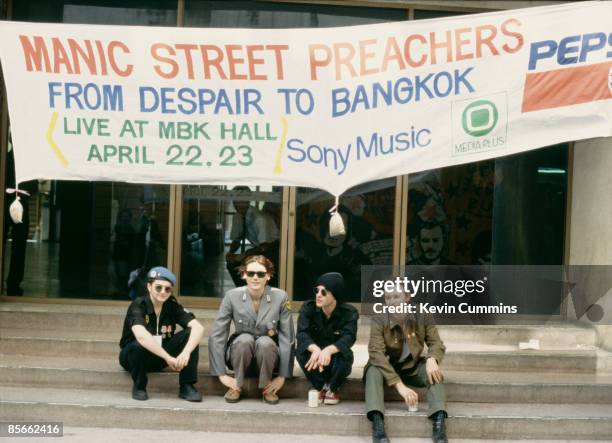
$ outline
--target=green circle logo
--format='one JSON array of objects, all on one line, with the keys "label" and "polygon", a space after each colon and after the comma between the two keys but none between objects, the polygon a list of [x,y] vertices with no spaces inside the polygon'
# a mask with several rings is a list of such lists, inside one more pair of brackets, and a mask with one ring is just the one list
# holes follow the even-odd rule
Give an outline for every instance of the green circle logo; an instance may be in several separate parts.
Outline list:
[{"label": "green circle logo", "polygon": [[474,137],[480,137],[489,134],[495,127],[498,121],[498,110],[493,102],[486,100],[478,100],[467,106],[463,112],[462,117],[462,125],[465,132]]}]

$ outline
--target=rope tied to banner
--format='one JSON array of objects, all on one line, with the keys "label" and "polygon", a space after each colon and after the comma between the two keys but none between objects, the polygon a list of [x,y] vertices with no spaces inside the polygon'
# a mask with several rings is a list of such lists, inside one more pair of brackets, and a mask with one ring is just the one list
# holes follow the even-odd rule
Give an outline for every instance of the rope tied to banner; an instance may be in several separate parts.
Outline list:
[{"label": "rope tied to banner", "polygon": [[339,196],[336,196],[334,205],[329,211],[331,215],[329,223],[329,234],[332,238],[337,236],[346,235],[346,231],[343,218],[342,217],[338,210],[340,205],[339,200]]},{"label": "rope tied to banner", "polygon": [[18,186],[15,188],[7,188],[6,191],[7,194],[15,194],[15,200],[9,207],[9,213],[14,223],[17,224],[22,223],[23,213],[23,206],[20,201],[20,195],[30,196],[30,192],[23,190],[19,190]]}]

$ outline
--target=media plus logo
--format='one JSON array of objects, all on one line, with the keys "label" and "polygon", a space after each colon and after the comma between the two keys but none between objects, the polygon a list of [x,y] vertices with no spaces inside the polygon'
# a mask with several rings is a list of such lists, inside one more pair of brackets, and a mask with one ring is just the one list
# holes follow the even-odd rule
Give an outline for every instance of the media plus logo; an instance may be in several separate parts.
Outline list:
[{"label": "media plus logo", "polygon": [[499,116],[497,108],[491,101],[485,100],[478,100],[467,106],[463,112],[462,117],[462,123],[464,131],[468,134],[474,137],[480,137],[489,134],[495,127],[498,121]]},{"label": "media plus logo", "polygon": [[456,156],[483,152],[506,147],[507,121],[507,105],[506,92],[479,98],[452,102],[453,134],[452,155]]}]

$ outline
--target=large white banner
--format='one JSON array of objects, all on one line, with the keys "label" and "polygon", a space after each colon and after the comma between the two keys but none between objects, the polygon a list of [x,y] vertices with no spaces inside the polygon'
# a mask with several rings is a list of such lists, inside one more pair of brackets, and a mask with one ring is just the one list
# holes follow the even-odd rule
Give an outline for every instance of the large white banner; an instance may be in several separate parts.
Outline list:
[{"label": "large white banner", "polygon": [[198,184],[278,184],[321,188],[337,195],[356,184],[392,176],[508,155],[560,142],[612,135],[612,2],[587,2],[439,19],[338,28],[273,30],[133,27],[0,22],[0,58],[6,83],[18,182],[39,178],[53,179]]}]

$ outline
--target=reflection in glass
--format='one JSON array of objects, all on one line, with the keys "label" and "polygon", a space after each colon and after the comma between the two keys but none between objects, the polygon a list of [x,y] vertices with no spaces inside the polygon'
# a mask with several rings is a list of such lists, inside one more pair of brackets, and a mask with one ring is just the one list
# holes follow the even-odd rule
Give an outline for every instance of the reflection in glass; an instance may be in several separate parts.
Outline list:
[{"label": "reflection in glass", "polygon": [[[281,187],[259,187],[255,189],[245,186],[238,186],[228,189],[222,186],[184,186],[181,274],[181,294],[186,295],[213,297],[222,297],[228,289],[245,285],[237,268],[245,256],[260,254],[265,255],[273,262],[278,273],[281,217]],[[276,287],[279,281],[277,273],[269,283]]]},{"label": "reflection in glass", "polygon": [[562,264],[565,224],[565,203],[567,192],[567,145],[559,145],[501,158],[409,175],[407,243],[406,260],[407,264],[508,264],[519,265]]},{"label": "reflection in glass", "polygon": [[344,220],[346,235],[334,237],[329,236],[329,209],[334,205],[334,198],[327,192],[306,188],[299,188],[297,198],[296,245],[294,268],[294,300],[303,300],[311,297],[310,289],[318,276],[326,272],[340,272],[345,277],[346,296],[348,301],[359,302],[360,296],[360,266],[373,264],[386,265],[392,264],[395,185],[395,177],[361,185],[351,189],[341,196],[339,212]]},{"label": "reflection in glass", "polygon": [[[160,185],[142,185],[100,182],[38,181],[37,186],[39,192],[33,195],[29,202],[30,219],[23,284],[24,295],[39,297],[67,297],[112,299],[127,300],[141,291],[143,280],[129,283],[131,274],[140,270],[143,275],[150,267],[167,264],[168,208],[169,187]],[[6,248],[4,258],[9,257],[10,249]]]}]

